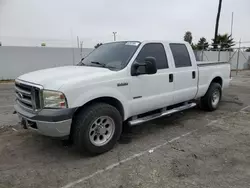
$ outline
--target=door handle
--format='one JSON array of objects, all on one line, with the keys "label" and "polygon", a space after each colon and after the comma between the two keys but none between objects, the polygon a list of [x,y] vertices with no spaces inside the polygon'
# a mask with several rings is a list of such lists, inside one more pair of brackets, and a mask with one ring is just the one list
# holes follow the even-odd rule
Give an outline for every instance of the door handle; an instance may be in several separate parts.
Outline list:
[{"label": "door handle", "polygon": [[169,82],[173,82],[173,78],[174,80],[173,75],[173,74],[169,74]]},{"label": "door handle", "polygon": [[196,72],[194,71],[192,71],[192,78],[195,79],[196,77]]}]

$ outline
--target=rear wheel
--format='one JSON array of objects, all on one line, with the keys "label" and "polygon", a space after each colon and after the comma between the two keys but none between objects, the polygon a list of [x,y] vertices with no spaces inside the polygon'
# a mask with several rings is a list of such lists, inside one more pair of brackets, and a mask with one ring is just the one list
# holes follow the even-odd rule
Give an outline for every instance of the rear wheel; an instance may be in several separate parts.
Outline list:
[{"label": "rear wheel", "polygon": [[77,148],[80,152],[87,152],[93,154],[99,154],[108,151],[113,148],[119,138],[121,134],[122,128],[122,118],[118,110],[114,107],[108,104],[102,103],[98,103],[90,106],[86,108],[81,110],[76,116],[74,120],[72,134],[73,139],[75,144]]},{"label": "rear wheel", "polygon": [[211,84],[205,96],[200,99],[200,105],[202,109],[210,111],[213,111],[217,109],[219,105],[220,99],[221,101],[222,92],[221,85],[217,83],[211,83]]}]

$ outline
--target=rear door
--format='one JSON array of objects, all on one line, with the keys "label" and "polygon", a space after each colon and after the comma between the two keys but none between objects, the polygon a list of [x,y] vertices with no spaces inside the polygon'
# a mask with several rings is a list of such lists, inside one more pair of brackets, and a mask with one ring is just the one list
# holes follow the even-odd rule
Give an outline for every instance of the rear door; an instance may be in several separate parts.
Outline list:
[{"label": "rear door", "polygon": [[190,55],[191,51],[189,51],[189,50],[185,44],[177,43],[169,43],[170,47],[173,57],[173,61],[174,61],[173,65],[176,67],[173,69],[174,85],[174,99],[175,103],[178,103],[190,100],[194,98],[195,98],[197,91],[198,87],[197,89],[198,76],[197,67],[195,63],[192,63]]},{"label": "rear door", "polygon": [[[160,108],[173,104],[173,91],[174,85],[172,79],[169,80],[169,75],[172,74],[171,69],[169,66],[164,46],[162,43],[148,43],[143,45],[140,51],[136,57],[134,62],[144,63],[146,57],[154,57],[156,60],[157,70],[156,74],[149,75],[145,74],[131,77],[131,91],[130,110],[131,114],[136,115],[134,114],[139,114]],[[145,67],[140,67],[143,68]]]}]

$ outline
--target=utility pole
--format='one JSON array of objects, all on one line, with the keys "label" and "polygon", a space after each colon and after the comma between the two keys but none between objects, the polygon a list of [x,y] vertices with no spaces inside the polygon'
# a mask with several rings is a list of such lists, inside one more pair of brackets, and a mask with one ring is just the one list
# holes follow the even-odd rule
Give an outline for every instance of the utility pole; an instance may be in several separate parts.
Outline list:
[{"label": "utility pole", "polygon": [[217,39],[219,24],[220,16],[221,12],[222,0],[219,0],[218,10],[216,20],[215,30],[214,39],[214,43],[217,44]]},{"label": "utility pole", "polygon": [[73,33],[72,28],[70,28],[71,39],[72,49],[73,60],[72,64],[74,65],[75,61],[75,55],[74,50],[74,46]]},{"label": "utility pole", "polygon": [[116,36],[117,32],[113,32],[114,41],[116,41]]},{"label": "utility pole", "polygon": [[231,33],[230,34],[232,39],[233,28],[234,14],[234,12],[232,12],[231,21]]},{"label": "utility pole", "polygon": [[77,35],[77,47],[79,48],[80,47],[79,38]]},{"label": "utility pole", "polygon": [[[231,28],[230,35],[232,39],[233,30],[233,26],[234,16],[234,12],[232,12],[231,21]],[[232,57],[231,54],[231,51],[229,51],[229,62]]]}]

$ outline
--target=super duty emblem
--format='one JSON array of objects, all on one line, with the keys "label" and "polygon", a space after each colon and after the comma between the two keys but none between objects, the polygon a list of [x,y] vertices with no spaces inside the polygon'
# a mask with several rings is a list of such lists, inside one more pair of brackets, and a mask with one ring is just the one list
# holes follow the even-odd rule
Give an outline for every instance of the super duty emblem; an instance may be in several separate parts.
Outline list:
[{"label": "super duty emblem", "polygon": [[117,85],[118,87],[123,86],[127,86],[129,84],[127,83],[118,83]]}]

